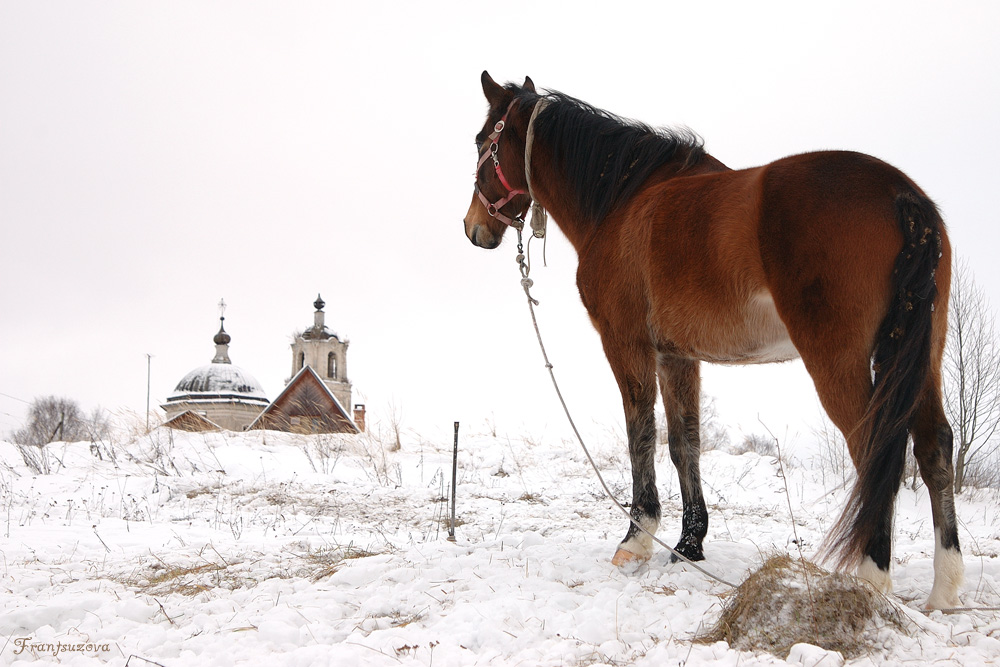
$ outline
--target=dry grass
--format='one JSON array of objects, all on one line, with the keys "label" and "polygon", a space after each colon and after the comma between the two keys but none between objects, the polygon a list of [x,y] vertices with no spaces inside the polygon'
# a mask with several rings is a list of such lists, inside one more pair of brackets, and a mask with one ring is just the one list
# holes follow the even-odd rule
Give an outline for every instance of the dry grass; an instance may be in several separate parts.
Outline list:
[{"label": "dry grass", "polygon": [[245,567],[240,567],[243,561],[223,562],[206,562],[190,565],[174,565],[158,559],[147,571],[117,580],[122,583],[147,594],[159,596],[177,594],[190,597],[217,589],[234,590],[253,587],[259,581],[249,577]]},{"label": "dry grass", "polygon": [[853,658],[869,649],[870,630],[889,625],[903,631],[903,617],[890,601],[867,585],[848,575],[828,572],[805,560],[794,560],[785,554],[772,557],[737,588],[728,601],[716,626],[694,641],[708,643],[725,640],[731,647],[742,650],[764,650],[784,659],[794,644],[809,643]]},{"label": "dry grass", "polygon": [[348,560],[369,557],[377,554],[351,545],[338,546],[309,551],[298,556],[304,561],[304,565],[296,571],[296,575],[309,579],[315,582],[333,575],[338,571],[344,561]]},{"label": "dry grass", "polygon": [[315,582],[335,574],[345,561],[373,556],[378,553],[350,545],[323,547],[315,550],[306,543],[297,544],[303,551],[294,548],[286,552],[287,557],[275,562],[266,560],[263,554],[256,553],[222,556],[212,548],[213,554],[203,552],[197,555],[201,562],[176,564],[154,555],[152,563],[134,570],[127,575],[111,578],[139,592],[156,596],[177,594],[189,597],[218,590],[234,590],[254,587],[262,581],[272,578],[303,578]]},{"label": "dry grass", "polygon": [[186,498],[191,499],[197,498],[198,496],[205,495],[217,495],[220,491],[222,487],[221,482],[216,481],[211,484],[199,486],[188,490],[185,494]]}]

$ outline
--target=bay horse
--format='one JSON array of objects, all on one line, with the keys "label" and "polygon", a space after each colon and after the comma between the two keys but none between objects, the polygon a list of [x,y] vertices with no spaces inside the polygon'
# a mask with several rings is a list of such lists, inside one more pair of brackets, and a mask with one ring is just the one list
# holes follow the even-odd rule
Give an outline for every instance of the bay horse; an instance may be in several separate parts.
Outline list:
[{"label": "bay horse", "polygon": [[824,544],[823,556],[889,592],[893,514],[909,435],[931,502],[935,535],[934,582],[926,605],[931,608],[956,607],[964,566],[958,540],[952,481],[952,432],[942,408],[941,367],[946,334],[952,251],[936,204],[903,172],[873,157],[855,152],[815,152],[787,157],[756,168],[733,170],[711,155],[693,133],[658,129],[619,117],[556,91],[537,92],[533,83],[499,85],[484,71],[480,80],[490,110],[475,143],[480,154],[473,197],[464,220],[466,235],[475,246],[497,248],[508,226],[520,227],[532,201],[547,210],[578,253],[577,283],[581,299],[596,329],[623,399],[632,475],[631,523],[613,559],[615,565],[651,557],[653,541],[636,523],[654,534],[662,518],[654,471],[656,380],[667,417],[669,453],[679,475],[683,511],[677,551],[690,560],[702,560],[708,517],[700,479],[700,363],[754,364],[802,359],[828,416],[844,435],[858,476],[844,511]]}]

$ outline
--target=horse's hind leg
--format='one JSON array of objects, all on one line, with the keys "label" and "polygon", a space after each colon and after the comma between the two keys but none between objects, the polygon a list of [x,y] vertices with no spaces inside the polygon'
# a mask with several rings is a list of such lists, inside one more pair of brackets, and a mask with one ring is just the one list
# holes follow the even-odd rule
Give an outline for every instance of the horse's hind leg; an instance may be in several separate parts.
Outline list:
[{"label": "horse's hind leg", "polygon": [[[852,460],[856,467],[862,462],[866,445],[865,435],[861,428],[873,390],[868,352],[861,345],[851,346],[845,343],[839,355],[831,356],[822,345],[803,344],[799,349],[803,360],[813,380],[821,403],[830,418],[845,437]],[[851,558],[841,560],[841,566],[857,566],[857,576],[868,581],[879,590],[887,592],[892,588],[890,570],[892,530],[892,509],[882,516],[879,524],[866,541],[861,553],[851,554]]]},{"label": "horse's hind leg", "polygon": [[[675,550],[692,561],[704,559],[702,542],[707,532],[708,522],[707,508],[703,496],[700,475],[700,371],[698,362],[674,357],[662,357],[658,363],[658,373],[668,426],[668,440],[670,455],[678,474],[683,506],[681,535]],[[671,561],[679,560],[674,554]]]},{"label": "horse's hind leg", "polygon": [[912,431],[914,450],[921,474],[930,495],[935,536],[934,575],[933,587],[925,606],[931,609],[951,608],[959,606],[958,589],[963,579],[964,565],[958,539],[957,524],[954,499],[952,459],[953,435],[942,408],[940,390],[931,387],[925,394],[918,411]]}]

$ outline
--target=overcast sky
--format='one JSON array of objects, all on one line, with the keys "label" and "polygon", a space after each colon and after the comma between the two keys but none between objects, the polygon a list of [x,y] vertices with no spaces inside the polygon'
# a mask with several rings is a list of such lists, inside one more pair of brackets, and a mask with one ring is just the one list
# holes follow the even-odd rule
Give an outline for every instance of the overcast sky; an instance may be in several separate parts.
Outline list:
[{"label": "overcast sky", "polygon": [[[394,404],[406,425],[425,433],[459,420],[472,429],[490,419],[505,433],[569,437],[534,340],[510,240],[493,252],[472,247],[462,232],[476,158],[473,141],[486,113],[478,76],[486,68],[499,82],[524,78],[655,125],[686,125],[704,137],[708,151],[733,168],[758,165],[789,154],[830,147],[866,151],[905,170],[940,204],[956,247],[996,305],[1000,305],[1000,219],[996,202],[1000,171],[1000,3],[929,3],[421,2],[0,2],[0,434],[20,426],[31,398],[51,394],[75,398],[85,407],[145,411],[149,353],[153,404],[163,402],[186,372],[212,360],[220,297],[226,299],[231,360],[254,375],[273,399],[291,372],[291,334],[312,324],[312,301],[322,292],[329,326],[351,341],[347,365],[357,401],[380,413]],[[573,286],[577,258],[557,231],[547,244],[548,267],[534,270],[542,331],[568,399],[586,428],[621,430],[618,391]],[[705,368],[703,389],[717,398],[722,417],[737,431],[760,431],[757,415],[777,434],[802,432],[821,415],[808,377],[798,363],[738,369]]]}]

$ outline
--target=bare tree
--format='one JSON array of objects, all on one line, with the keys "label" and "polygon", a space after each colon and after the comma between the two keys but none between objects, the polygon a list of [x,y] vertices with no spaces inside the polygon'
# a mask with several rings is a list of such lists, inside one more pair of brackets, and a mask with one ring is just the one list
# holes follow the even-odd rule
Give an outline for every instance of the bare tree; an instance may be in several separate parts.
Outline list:
[{"label": "bare tree", "polygon": [[52,470],[48,453],[45,447],[49,442],[60,441],[72,442],[89,439],[90,429],[77,403],[70,399],[50,396],[33,400],[29,410],[28,423],[25,427],[13,433],[12,437],[26,465],[36,474],[47,474]]},{"label": "bare tree", "polygon": [[955,492],[960,494],[970,468],[982,464],[997,448],[996,436],[1000,425],[1000,349],[995,330],[995,316],[982,289],[976,285],[971,270],[965,262],[959,261],[953,275],[949,311],[949,332],[943,368],[944,380],[945,406],[955,437]]},{"label": "bare tree", "polygon": [[78,404],[72,399],[50,396],[36,399],[32,402],[29,412],[27,425],[13,434],[14,443],[39,447],[54,441],[63,441],[72,442],[90,439],[90,427]]}]

